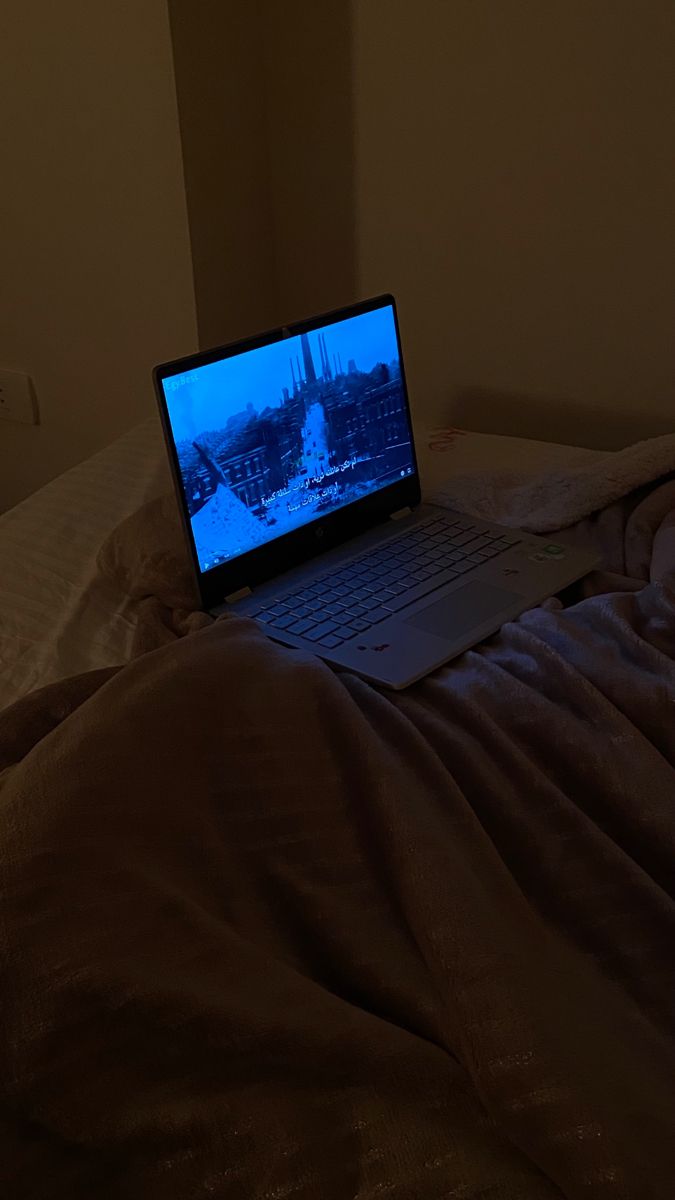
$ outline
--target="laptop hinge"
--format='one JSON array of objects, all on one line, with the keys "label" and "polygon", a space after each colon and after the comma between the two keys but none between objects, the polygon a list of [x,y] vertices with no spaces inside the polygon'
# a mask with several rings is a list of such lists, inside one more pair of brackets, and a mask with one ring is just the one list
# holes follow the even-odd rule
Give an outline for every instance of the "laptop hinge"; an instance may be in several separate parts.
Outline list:
[{"label": "laptop hinge", "polygon": [[253,594],[250,587],[246,586],[237,591],[226,596],[224,600],[228,603],[234,603]]},{"label": "laptop hinge", "polygon": [[412,514],[412,509],[408,506],[407,506],[391,514],[390,515],[390,519],[395,521],[403,518]]}]

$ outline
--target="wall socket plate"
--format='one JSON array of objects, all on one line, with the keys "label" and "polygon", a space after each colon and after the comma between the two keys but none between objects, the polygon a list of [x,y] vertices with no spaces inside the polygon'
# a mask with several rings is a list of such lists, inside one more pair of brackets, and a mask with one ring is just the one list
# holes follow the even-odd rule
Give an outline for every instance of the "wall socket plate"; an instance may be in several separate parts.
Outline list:
[{"label": "wall socket plate", "polygon": [[0,419],[20,422],[35,425],[39,424],[39,410],[33,382],[30,376],[22,372],[0,368]]}]

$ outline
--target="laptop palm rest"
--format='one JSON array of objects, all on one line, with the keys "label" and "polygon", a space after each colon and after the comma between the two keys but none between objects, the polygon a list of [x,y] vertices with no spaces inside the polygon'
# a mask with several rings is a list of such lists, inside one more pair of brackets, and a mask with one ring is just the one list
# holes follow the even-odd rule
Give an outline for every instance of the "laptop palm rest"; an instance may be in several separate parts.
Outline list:
[{"label": "laptop palm rest", "polygon": [[437,636],[453,640],[473,631],[490,619],[513,609],[513,605],[519,598],[519,594],[490,585],[482,581],[476,580],[466,584],[406,619],[406,623]]}]

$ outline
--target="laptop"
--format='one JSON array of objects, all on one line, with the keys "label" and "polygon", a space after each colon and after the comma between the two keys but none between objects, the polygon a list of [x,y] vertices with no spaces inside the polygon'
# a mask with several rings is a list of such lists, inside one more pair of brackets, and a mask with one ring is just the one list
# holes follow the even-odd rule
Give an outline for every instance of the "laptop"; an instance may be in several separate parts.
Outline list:
[{"label": "laptop", "polygon": [[253,619],[276,642],[319,655],[328,662],[392,689],[403,689],[493,633],[504,623],[583,576],[598,563],[594,554],[421,502],[421,491],[394,297],[383,295],[349,307],[156,367],[154,382],[181,515],[203,608],[215,616],[229,611]]}]

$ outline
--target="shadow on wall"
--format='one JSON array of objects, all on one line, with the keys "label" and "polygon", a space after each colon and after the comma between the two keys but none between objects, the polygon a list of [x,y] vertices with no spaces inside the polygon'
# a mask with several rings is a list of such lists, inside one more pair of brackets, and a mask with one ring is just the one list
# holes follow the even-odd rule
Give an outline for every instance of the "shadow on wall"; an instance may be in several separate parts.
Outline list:
[{"label": "shadow on wall", "polygon": [[513,436],[600,449],[618,449],[646,438],[675,432],[675,421],[670,413],[641,412],[609,414],[603,407],[554,396],[500,391],[477,387],[467,387],[454,392],[449,405],[449,416],[454,426],[478,432]]}]

